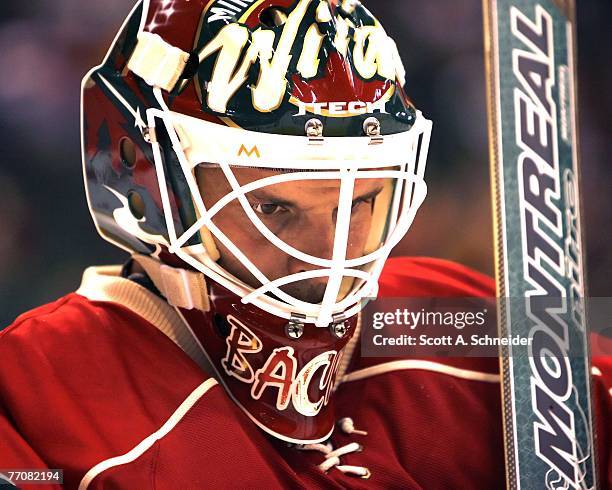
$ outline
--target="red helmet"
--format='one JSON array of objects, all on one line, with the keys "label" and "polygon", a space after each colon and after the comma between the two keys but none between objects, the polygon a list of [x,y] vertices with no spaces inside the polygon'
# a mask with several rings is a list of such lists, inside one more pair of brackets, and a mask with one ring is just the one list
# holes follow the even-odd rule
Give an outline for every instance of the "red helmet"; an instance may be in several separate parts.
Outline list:
[{"label": "red helmet", "polygon": [[[356,330],[358,314],[366,300],[376,296],[378,278],[393,247],[405,236],[427,192],[423,176],[432,125],[411,104],[403,91],[405,73],[395,44],[372,14],[356,0],[145,0],[138,2],[118,34],[105,60],[84,78],[82,94],[83,164],[89,207],[101,237],[135,255],[199,341],[215,375],[254,422],[274,436],[296,443],[326,440],[334,426],[330,398],[343,350]],[[184,291],[162,287],[164,283],[183,284]],[[279,273],[278,262],[292,264]],[[268,197],[281,190],[285,197]],[[246,247],[244,237],[253,237]]]}]

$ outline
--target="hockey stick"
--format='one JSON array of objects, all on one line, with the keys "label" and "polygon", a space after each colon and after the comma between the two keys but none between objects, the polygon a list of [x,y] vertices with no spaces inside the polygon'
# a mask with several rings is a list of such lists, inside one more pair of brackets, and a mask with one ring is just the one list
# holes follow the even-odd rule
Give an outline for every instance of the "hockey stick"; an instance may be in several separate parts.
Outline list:
[{"label": "hockey stick", "polygon": [[483,0],[484,5],[487,90],[495,233],[496,269],[499,302],[498,315],[500,337],[519,335],[529,339],[530,346],[508,346],[500,350],[506,464],[508,488],[596,488],[596,474],[591,407],[589,345],[585,314],[585,284],[580,212],[575,73],[575,0]]}]

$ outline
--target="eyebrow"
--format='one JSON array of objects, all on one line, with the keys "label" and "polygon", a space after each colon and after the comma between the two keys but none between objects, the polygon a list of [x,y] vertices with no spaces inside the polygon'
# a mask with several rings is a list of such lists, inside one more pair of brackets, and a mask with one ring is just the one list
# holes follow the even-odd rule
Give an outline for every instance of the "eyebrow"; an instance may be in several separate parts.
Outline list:
[{"label": "eyebrow", "polygon": [[[286,207],[298,207],[298,203],[290,200],[277,198],[273,196],[267,194],[264,189],[259,189],[258,191],[254,191],[250,193],[248,193],[258,199],[265,200],[269,200],[273,204]],[[357,202],[366,201],[377,197],[383,190],[383,186],[381,186],[374,190],[359,196],[353,199],[352,204],[356,204]]]}]

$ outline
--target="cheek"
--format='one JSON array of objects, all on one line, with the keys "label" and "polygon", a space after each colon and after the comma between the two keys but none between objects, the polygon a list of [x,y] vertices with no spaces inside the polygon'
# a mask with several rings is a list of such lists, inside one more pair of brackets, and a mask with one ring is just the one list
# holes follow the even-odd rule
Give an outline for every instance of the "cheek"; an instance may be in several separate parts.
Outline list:
[{"label": "cheek", "polygon": [[[235,202],[231,202],[220,210],[213,218],[213,222],[220,230],[224,234],[233,242],[237,244],[242,236],[246,234],[253,235],[252,231],[253,225],[243,211],[239,203]],[[212,206],[207,205],[208,209]]]},{"label": "cheek", "polygon": [[356,258],[361,255],[364,250],[372,225],[372,215],[368,209],[358,211],[352,218],[349,236],[349,245],[348,245],[351,258]]},{"label": "cheek", "polygon": [[[214,223],[240,251],[266,275],[272,277],[276,276],[275,271],[283,266],[285,262],[279,259],[280,254],[277,248],[259,232],[243,211],[239,204],[229,206],[223,210],[213,219]],[[232,253],[215,238],[221,253],[222,261],[226,267],[231,265],[233,274],[238,269],[247,270]]]}]

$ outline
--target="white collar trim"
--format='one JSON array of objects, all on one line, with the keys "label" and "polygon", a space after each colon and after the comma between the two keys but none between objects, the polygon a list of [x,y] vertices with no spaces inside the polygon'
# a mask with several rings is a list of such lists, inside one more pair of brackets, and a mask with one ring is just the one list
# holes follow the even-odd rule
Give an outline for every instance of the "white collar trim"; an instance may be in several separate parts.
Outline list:
[{"label": "white collar trim", "polygon": [[188,330],[174,308],[164,300],[143,287],[130,280],[121,277],[121,266],[107,266],[105,267],[93,267],[86,269],[80,286],[76,293],[94,302],[104,302],[118,304],[128,309],[150,323],[171,340],[206,372],[208,363],[200,348],[194,340],[192,333]]}]

